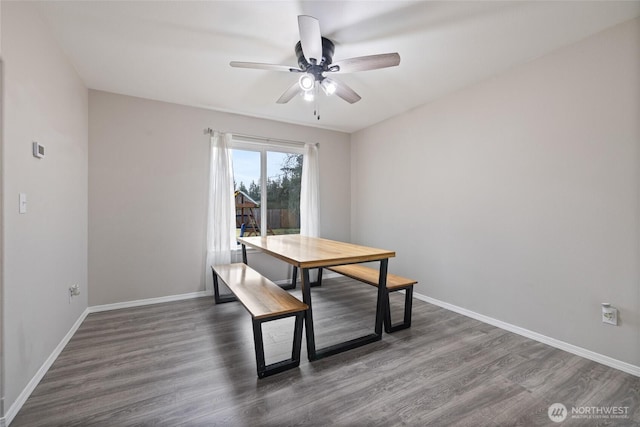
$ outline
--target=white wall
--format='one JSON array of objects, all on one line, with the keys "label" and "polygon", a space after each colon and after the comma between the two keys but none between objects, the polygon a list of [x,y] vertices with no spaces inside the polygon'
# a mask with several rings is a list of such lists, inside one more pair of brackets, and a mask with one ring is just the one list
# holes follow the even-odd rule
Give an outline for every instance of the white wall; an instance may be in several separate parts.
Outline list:
[{"label": "white wall", "polygon": [[[203,134],[204,128],[277,138],[320,143],[321,191],[321,221],[322,235],[329,238],[348,239],[350,235],[349,134],[323,130],[96,91],[91,90],[89,97],[90,142],[89,159],[89,299],[91,306],[203,291],[205,277],[206,209],[209,170],[209,137]],[[285,279],[289,271],[284,263],[251,255],[249,263],[274,280]]]},{"label": "white wall", "polygon": [[[9,408],[87,307],[87,208],[88,91],[54,41],[34,5],[28,2],[2,2],[2,53],[4,65],[4,154],[2,166],[4,173],[3,203],[4,237],[3,315],[5,391],[5,411]],[[31,148],[32,140],[46,145],[46,157],[42,159],[33,158]],[[18,195],[22,191],[29,197],[27,214],[18,214]],[[73,284],[79,284],[82,293],[70,303],[68,289]]]},{"label": "white wall", "polygon": [[[640,358],[640,21],[636,19],[447,97],[352,135],[352,239],[357,242],[396,249],[398,257],[390,262],[390,270],[419,280],[418,293],[639,366]],[[600,302],[609,302],[621,309],[621,324],[617,328],[600,322]]]}]

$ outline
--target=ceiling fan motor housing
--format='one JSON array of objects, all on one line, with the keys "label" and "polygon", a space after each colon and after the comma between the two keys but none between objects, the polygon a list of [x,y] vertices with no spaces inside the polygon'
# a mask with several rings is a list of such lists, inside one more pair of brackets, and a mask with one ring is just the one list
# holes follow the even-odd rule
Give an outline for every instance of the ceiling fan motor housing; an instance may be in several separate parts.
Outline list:
[{"label": "ceiling fan motor housing", "polygon": [[329,67],[332,62],[333,55],[336,47],[332,41],[322,36],[322,57],[319,63],[311,64],[307,61],[302,50],[301,41],[298,42],[295,47],[295,51],[298,61],[299,66],[302,71],[313,75],[316,81],[320,82],[324,79],[323,72],[329,71]]}]

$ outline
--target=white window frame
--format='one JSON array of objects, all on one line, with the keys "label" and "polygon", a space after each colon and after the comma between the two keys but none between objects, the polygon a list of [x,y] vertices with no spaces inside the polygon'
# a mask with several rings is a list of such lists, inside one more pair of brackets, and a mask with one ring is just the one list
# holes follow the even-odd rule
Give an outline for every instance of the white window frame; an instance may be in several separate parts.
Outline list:
[{"label": "white window frame", "polygon": [[267,152],[278,152],[304,155],[304,143],[286,142],[278,142],[270,140],[263,140],[256,138],[236,136],[234,134],[230,145],[230,149],[235,150],[255,151],[260,153],[260,189],[261,196],[260,205],[261,209],[260,228],[261,236],[267,236],[267,231],[267,197],[266,185],[267,183]]}]

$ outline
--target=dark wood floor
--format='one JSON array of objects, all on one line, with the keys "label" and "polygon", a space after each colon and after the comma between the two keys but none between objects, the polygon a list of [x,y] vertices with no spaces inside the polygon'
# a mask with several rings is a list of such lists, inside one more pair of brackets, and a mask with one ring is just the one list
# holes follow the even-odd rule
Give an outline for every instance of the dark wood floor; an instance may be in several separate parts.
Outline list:
[{"label": "dark wood floor", "polygon": [[[435,426],[640,425],[640,378],[632,376],[415,299],[412,328],[383,336],[382,341],[309,364],[304,349],[301,367],[259,381],[256,375],[250,316],[237,302],[215,306],[210,297],[89,315],[10,425],[15,426],[121,426],[142,425],[175,426],[265,426],[316,425],[355,426],[431,425]],[[375,288],[345,279],[326,279],[322,288],[313,288],[316,341],[322,347],[372,330]],[[558,401],[566,406],[606,406],[629,407],[628,419],[606,420],[568,419],[561,424],[552,423],[547,414],[549,405]],[[292,323],[285,318],[265,326],[266,353],[271,359],[289,355]],[[400,314],[404,295],[392,295],[393,312]]]}]

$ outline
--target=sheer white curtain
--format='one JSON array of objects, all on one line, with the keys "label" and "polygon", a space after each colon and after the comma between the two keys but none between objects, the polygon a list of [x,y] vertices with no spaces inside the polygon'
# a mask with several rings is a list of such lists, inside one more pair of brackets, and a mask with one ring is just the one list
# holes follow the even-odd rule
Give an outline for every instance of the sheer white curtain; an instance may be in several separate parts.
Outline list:
[{"label": "sheer white curtain", "polygon": [[207,226],[207,258],[205,267],[206,289],[212,290],[212,280],[211,265],[222,264],[227,264],[231,262],[231,253],[232,245],[235,246],[235,203],[233,183],[233,170],[230,145],[232,134],[216,132],[212,135],[210,145],[210,175]]},{"label": "sheer white curtain", "polygon": [[300,234],[313,237],[318,237],[320,232],[319,217],[319,173],[318,148],[316,144],[312,144],[306,143],[305,147],[302,170],[301,183],[300,208],[301,222]]}]

